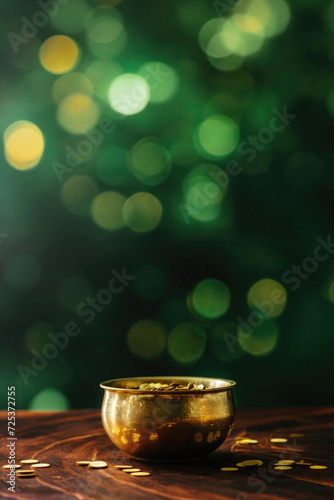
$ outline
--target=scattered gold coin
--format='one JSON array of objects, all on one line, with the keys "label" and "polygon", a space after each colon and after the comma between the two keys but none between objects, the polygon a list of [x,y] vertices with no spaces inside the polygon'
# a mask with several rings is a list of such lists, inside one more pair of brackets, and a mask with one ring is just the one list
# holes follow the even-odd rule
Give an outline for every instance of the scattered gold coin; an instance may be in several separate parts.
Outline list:
[{"label": "scattered gold coin", "polygon": [[45,468],[50,467],[50,464],[48,463],[35,463],[37,464],[32,464],[32,467],[35,468]]},{"label": "scattered gold coin", "polygon": [[277,465],[291,465],[295,463],[295,461],[293,460],[279,460],[277,463]]},{"label": "scattered gold coin", "polygon": [[115,468],[125,469],[128,468],[133,468],[133,466],[129,465],[115,465]]},{"label": "scattered gold coin", "polygon": [[258,465],[258,460],[246,460],[240,463],[244,466],[245,466],[245,467]]},{"label": "scattered gold coin", "polygon": [[27,478],[36,477],[36,474],[17,474],[16,477],[23,478]]},{"label": "scattered gold coin", "polygon": [[274,466],[274,469],[277,470],[289,470],[293,468],[291,466],[279,465],[278,466]]},{"label": "scattered gold coin", "polygon": [[136,389],[148,391],[165,390],[169,391],[190,390],[199,390],[208,389],[210,388],[203,385],[205,384],[200,384],[197,386],[194,382],[190,382],[184,385],[174,382],[167,384],[163,384],[159,382],[155,383],[151,382],[152,383],[143,383],[136,387],[131,388]]},{"label": "scattered gold coin", "polygon": [[269,440],[273,443],[285,443],[289,441],[285,438],[272,438]]},{"label": "scattered gold coin", "polygon": [[220,469],[223,471],[236,471],[240,470],[236,467],[224,467]]},{"label": "scattered gold coin", "polygon": [[131,475],[136,476],[149,476],[150,474],[149,472],[139,471],[137,472],[132,472]]},{"label": "scattered gold coin", "polygon": [[254,439],[246,438],[242,438],[237,440],[237,444],[258,444],[258,441]]},{"label": "scattered gold coin", "polygon": [[137,468],[127,469],[129,468],[125,469],[124,468],[124,472],[130,473],[135,472],[140,472],[141,470]]},{"label": "scattered gold coin", "polygon": [[16,475],[34,475],[36,473],[33,469],[29,469],[23,470],[24,469],[15,471]]},{"label": "scattered gold coin", "polygon": [[36,459],[23,459],[25,460],[20,460],[21,463],[26,464],[32,464],[37,463],[40,461]]},{"label": "scattered gold coin", "polygon": [[102,461],[92,461],[94,462],[90,462],[88,466],[90,468],[104,468],[108,466],[106,462]]},{"label": "scattered gold coin", "polygon": [[22,466],[18,464],[6,465],[8,464],[4,465],[3,466],[4,469],[9,469],[13,468],[16,469],[21,467]]},{"label": "scattered gold coin", "polygon": [[76,464],[82,466],[87,466],[92,462],[88,461],[77,461]]},{"label": "scattered gold coin", "polygon": [[302,460],[303,461],[295,462],[295,465],[303,465],[310,466],[313,464],[309,462],[305,462]]},{"label": "scattered gold coin", "polygon": [[312,465],[311,464],[310,469],[325,469],[329,468],[327,466],[317,465]]}]

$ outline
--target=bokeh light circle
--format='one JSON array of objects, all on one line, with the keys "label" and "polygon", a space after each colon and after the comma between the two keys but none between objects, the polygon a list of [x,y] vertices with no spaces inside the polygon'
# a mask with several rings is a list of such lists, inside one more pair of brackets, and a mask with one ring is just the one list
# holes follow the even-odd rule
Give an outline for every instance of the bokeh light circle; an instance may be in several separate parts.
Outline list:
[{"label": "bokeh light circle", "polygon": [[144,184],[149,185],[157,185],[166,180],[170,173],[171,169],[171,158],[169,152],[153,138],[145,138],[137,142],[131,151],[129,158],[129,169],[136,178]]},{"label": "bokeh light circle", "polygon": [[58,121],[62,128],[74,135],[79,135],[87,133],[94,127],[95,127],[100,117],[100,108],[92,98],[88,95],[77,92],[79,93],[74,93],[67,96],[62,100],[58,108],[57,115]]},{"label": "bokeh light circle", "polygon": [[138,192],[128,198],[123,207],[123,219],[125,224],[134,231],[141,233],[150,231],[157,227],[162,216],[163,210],[161,203],[154,195],[146,192]]},{"label": "bokeh light circle", "polygon": [[56,104],[60,104],[63,99],[69,95],[75,93],[83,94],[88,95],[92,95],[94,90],[92,83],[88,77],[80,73],[76,72],[72,72],[61,76],[54,82],[52,89],[52,95],[53,99]]},{"label": "bokeh light circle", "polygon": [[152,61],[139,68],[138,74],[147,80],[150,90],[150,102],[158,104],[168,102],[174,97],[179,85],[179,78],[175,70],[170,66],[162,62],[156,61]]},{"label": "bokeh light circle", "polygon": [[229,307],[231,298],[230,292],[227,286],[219,280],[213,279],[206,279],[197,284],[190,297],[191,307],[200,315],[208,319],[215,319],[225,314]]},{"label": "bokeh light circle", "polygon": [[122,211],[126,198],[118,192],[112,191],[105,191],[105,192],[98,194],[94,199],[91,206],[91,216],[94,222],[101,228],[109,231],[113,231],[122,228],[124,224],[122,215]]},{"label": "bokeh light circle", "polygon": [[57,389],[53,388],[45,388],[36,395],[31,401],[29,405],[29,410],[38,411],[52,410],[53,411],[64,411],[70,408],[69,402],[66,396],[62,392]]},{"label": "bokeh light circle", "polygon": [[138,357],[145,359],[152,359],[157,357],[161,354],[165,347],[166,341],[165,333],[163,327],[158,322],[150,320],[142,320],[135,323],[129,330],[127,336],[127,342],[131,352]]},{"label": "bokeh light circle", "polygon": [[168,337],[167,342],[168,350],[173,359],[181,363],[193,363],[202,357],[206,344],[206,333],[200,326],[189,323],[182,323],[173,328]]},{"label": "bokeh light circle", "polygon": [[10,165],[19,170],[26,170],[34,167],[39,163],[44,151],[44,139],[41,130],[34,124],[28,121],[21,120],[13,123],[6,129],[4,135],[5,155],[7,160]]},{"label": "bokeh light circle", "polygon": [[266,317],[277,317],[282,313],[286,305],[287,297],[287,293],[284,287],[277,281],[270,279],[262,279],[253,285],[248,292],[247,297],[247,302],[250,308],[258,310]]},{"label": "bokeh light circle", "polygon": [[216,115],[211,117],[210,117],[200,124],[196,132],[196,145],[202,155],[216,158],[223,157],[229,154],[237,147],[239,139],[239,130],[238,126],[234,120],[224,115]]},{"label": "bokeh light circle", "polygon": [[64,183],[61,189],[61,198],[64,205],[71,213],[78,215],[86,215],[89,211],[90,203],[98,191],[97,185],[93,179],[84,175],[74,175]]},{"label": "bokeh light circle", "polygon": [[147,105],[150,99],[150,90],[147,81],[139,75],[130,73],[126,73],[115,78],[109,89],[109,101],[112,108],[119,113],[125,115],[132,115],[141,112]]},{"label": "bokeh light circle", "polygon": [[79,48],[75,41],[69,37],[64,35],[56,35],[47,39],[41,46],[39,54],[40,62],[45,69],[51,73],[56,74],[62,74],[72,70],[78,63],[80,53]]},{"label": "bokeh light circle", "polygon": [[239,327],[238,336],[241,348],[248,353],[255,356],[265,356],[271,353],[275,348],[277,344],[279,335],[279,330],[276,324],[273,320],[268,319],[263,321],[263,323],[253,329],[248,324],[246,329],[244,326]]}]

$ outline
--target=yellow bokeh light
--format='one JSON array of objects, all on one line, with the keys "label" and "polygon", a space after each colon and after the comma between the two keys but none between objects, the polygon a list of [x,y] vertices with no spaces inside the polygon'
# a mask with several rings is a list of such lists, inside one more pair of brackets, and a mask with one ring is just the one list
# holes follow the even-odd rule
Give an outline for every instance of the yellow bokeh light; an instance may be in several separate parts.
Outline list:
[{"label": "yellow bokeh light", "polygon": [[74,175],[64,183],[61,190],[61,199],[66,208],[72,213],[79,215],[84,215],[88,213],[90,204],[98,190],[96,183],[90,177],[83,175]]},{"label": "yellow bokeh light", "polygon": [[56,35],[47,39],[41,46],[39,54],[40,61],[43,67],[48,71],[54,74],[62,74],[71,71],[77,65],[79,58],[79,48],[75,41],[68,36],[60,35]]},{"label": "yellow bokeh light", "polygon": [[61,76],[57,79],[53,85],[52,90],[52,96],[55,103],[59,104],[64,98],[73,93],[78,93],[88,95],[92,95],[94,90],[92,83],[88,77],[80,73],[76,72],[72,72]]},{"label": "yellow bokeh light", "polygon": [[141,358],[146,359],[152,359],[157,357],[161,354],[165,347],[166,341],[164,329],[158,322],[149,320],[141,320],[133,325],[128,332],[127,337],[128,346],[132,353]]},{"label": "yellow bokeh light", "polygon": [[269,37],[278,35],[286,29],[291,19],[291,14],[289,4],[284,0],[250,0],[244,7],[248,15],[249,15],[257,19],[262,25],[265,36]]},{"label": "yellow bokeh light", "polygon": [[131,229],[136,232],[147,232],[153,230],[159,223],[162,216],[163,210],[161,203],[154,195],[146,192],[138,192],[131,196],[125,203],[123,207],[123,219],[125,224]]},{"label": "yellow bokeh light", "polygon": [[91,206],[91,217],[97,225],[103,229],[111,231],[119,229],[124,225],[122,214],[122,210],[126,199],[123,195],[113,191],[107,191],[97,195],[94,199]]},{"label": "yellow bokeh light", "polygon": [[6,130],[4,134],[5,154],[6,158],[10,165],[19,170],[26,170],[36,166],[39,162],[44,151],[44,139],[41,130],[34,124],[28,121],[19,121],[10,125]]},{"label": "yellow bokeh light", "polygon": [[182,323],[173,328],[168,337],[167,344],[170,355],[177,361],[181,363],[192,363],[198,360],[203,355],[207,340],[205,331],[200,326],[189,323]]},{"label": "yellow bokeh light", "polygon": [[255,328],[249,330],[243,326],[238,331],[238,337],[241,349],[248,353],[255,356],[264,356],[270,354],[275,348],[277,344],[279,335],[279,330],[276,324],[271,320],[265,320],[262,324]]},{"label": "yellow bokeh light", "polygon": [[262,279],[253,285],[248,292],[247,297],[247,301],[250,308],[258,310],[266,317],[277,317],[282,313],[285,307],[287,299],[287,294],[285,288],[277,281],[270,279]]},{"label": "yellow bokeh light", "polygon": [[109,101],[112,108],[119,113],[125,115],[131,115],[136,114],[143,110],[147,105],[150,99],[150,90],[147,81],[141,76],[130,73],[126,73],[115,78],[109,89]]},{"label": "yellow bokeh light", "polygon": [[82,93],[73,93],[64,98],[61,102],[58,109],[57,116],[58,121],[64,129],[72,134],[78,135],[87,133],[90,130],[96,125],[100,117],[100,108],[91,97]]},{"label": "yellow bokeh light", "polygon": [[245,29],[246,23],[245,16],[235,15],[225,21],[222,31],[222,37],[226,46],[230,51],[232,53],[242,56],[247,56],[253,54],[259,50],[263,44],[264,40],[264,35],[262,30],[254,31],[249,31]]}]

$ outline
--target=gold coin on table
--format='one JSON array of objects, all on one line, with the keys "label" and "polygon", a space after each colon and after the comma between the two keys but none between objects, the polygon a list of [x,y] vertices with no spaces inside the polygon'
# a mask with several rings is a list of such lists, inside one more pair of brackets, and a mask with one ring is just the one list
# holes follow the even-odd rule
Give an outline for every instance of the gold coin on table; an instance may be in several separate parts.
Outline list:
[{"label": "gold coin on table", "polygon": [[85,466],[87,466],[92,462],[88,461],[78,461],[77,460],[76,465]]},{"label": "gold coin on table", "polygon": [[106,462],[100,461],[93,461],[95,462],[90,462],[88,466],[90,468],[106,468],[108,466]]},{"label": "gold coin on table", "polygon": [[274,466],[274,469],[277,470],[289,470],[293,468],[291,466],[279,465],[278,466]]},{"label": "gold coin on table", "polygon": [[19,474],[17,475],[16,476],[16,477],[21,478],[32,478],[36,477],[36,474]]},{"label": "gold coin on table", "polygon": [[303,465],[310,466],[313,464],[309,462],[305,462],[302,460],[303,461],[295,462],[295,465]]},{"label": "gold coin on table", "polygon": [[128,468],[133,468],[133,466],[129,465],[115,465],[115,468],[125,469]]},{"label": "gold coin on table", "polygon": [[35,463],[37,464],[32,464],[32,467],[35,468],[46,468],[50,467],[50,464],[48,463]]},{"label": "gold coin on table", "polygon": [[258,441],[254,439],[246,438],[240,438],[242,439],[237,439],[237,444],[258,444]]},{"label": "gold coin on table", "polygon": [[130,473],[135,472],[139,472],[142,470],[137,468],[133,468],[131,469],[124,469],[124,472]]},{"label": "gold coin on table", "polygon": [[132,472],[131,475],[136,476],[149,476],[150,474],[149,472],[139,471],[137,472]]},{"label": "gold coin on table", "polygon": [[312,465],[311,464],[310,469],[325,469],[329,468],[327,466],[317,465]]},{"label": "gold coin on table", "polygon": [[16,475],[34,475],[36,473],[33,469],[29,469],[23,470],[24,469],[15,471]]},{"label": "gold coin on table", "polygon": [[3,466],[4,469],[9,469],[13,468],[16,469],[21,467],[22,466],[18,464],[6,465],[8,464],[4,465]]},{"label": "gold coin on table", "polygon": [[279,460],[277,463],[277,465],[291,465],[295,463],[295,461],[293,460]]},{"label": "gold coin on table", "polygon": [[269,440],[273,443],[285,443],[289,441],[285,438],[272,438]]},{"label": "gold coin on table", "polygon": [[236,467],[224,467],[219,470],[226,471],[236,471],[240,470]]},{"label": "gold coin on table", "polygon": [[32,464],[37,463],[40,461],[36,459],[23,459],[25,460],[20,460],[21,463],[26,464]]},{"label": "gold coin on table", "polygon": [[258,460],[246,460],[242,462],[241,461],[242,466],[246,467],[258,465]]}]

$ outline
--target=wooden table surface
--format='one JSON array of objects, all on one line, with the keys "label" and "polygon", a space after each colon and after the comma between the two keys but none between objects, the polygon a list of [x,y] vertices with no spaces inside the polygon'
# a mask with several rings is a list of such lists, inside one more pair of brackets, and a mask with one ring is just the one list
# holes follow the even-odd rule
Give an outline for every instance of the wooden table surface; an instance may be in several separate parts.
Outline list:
[{"label": "wooden table surface", "polygon": [[[64,412],[40,412],[18,411],[16,415],[16,461],[28,458],[34,458],[51,464],[50,468],[38,470],[36,478],[16,478],[16,493],[8,491],[7,476],[8,470],[1,468],[1,499],[39,499],[44,500],[77,499],[164,500],[172,499],[183,500],[206,500],[289,499],[314,500],[320,498],[334,498],[334,408],[282,408],[278,409],[250,409],[237,411],[235,425],[231,435],[217,451],[200,460],[190,462],[167,464],[140,462],[127,456],[112,444],[102,428],[99,410],[79,410]],[[328,466],[327,470],[313,470],[308,466],[294,465],[290,471],[276,471],[272,467],[277,459],[307,460],[313,463]],[[1,434],[1,465],[8,463],[7,412],[0,412]],[[244,469],[233,472],[224,472],[219,469],[247,459],[261,459],[264,466]],[[151,473],[145,477],[135,477],[115,468],[116,464],[129,464]],[[77,466],[76,460],[107,460],[108,468],[95,470]],[[260,443],[253,445],[238,445],[234,438],[244,436],[257,439]],[[288,438],[288,443],[275,444],[270,442],[271,437]],[[304,434],[295,438],[292,434]]]}]

